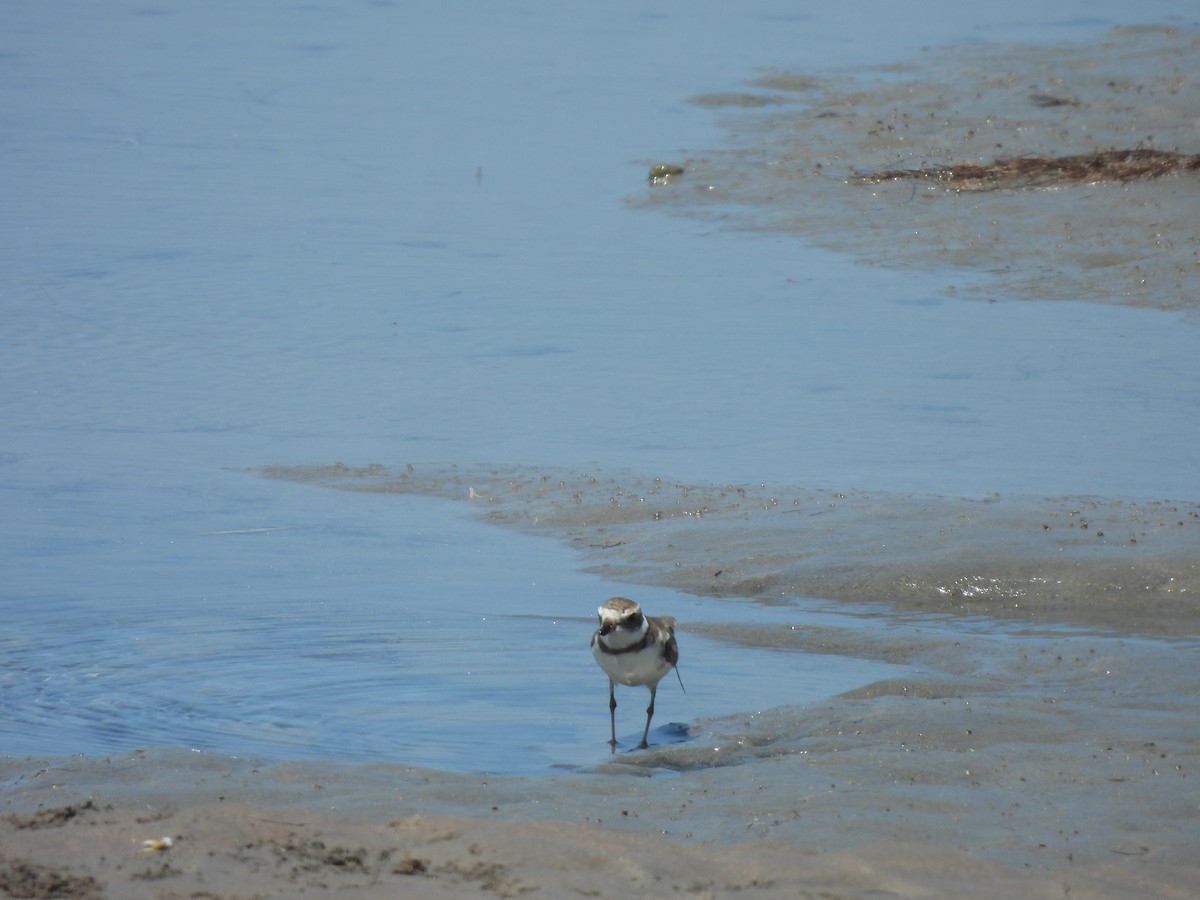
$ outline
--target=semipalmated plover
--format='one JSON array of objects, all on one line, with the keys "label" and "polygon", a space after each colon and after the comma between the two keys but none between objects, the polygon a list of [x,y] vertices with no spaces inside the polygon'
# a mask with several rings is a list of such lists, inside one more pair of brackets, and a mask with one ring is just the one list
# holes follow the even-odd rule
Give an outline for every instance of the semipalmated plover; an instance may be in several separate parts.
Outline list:
[{"label": "semipalmated plover", "polygon": [[646,710],[646,724],[639,748],[648,748],[647,737],[654,709],[657,684],[678,662],[678,648],[674,633],[675,618],[646,616],[634,601],[621,597],[615,597],[605,601],[598,609],[599,626],[591,639],[592,652],[597,662],[609,677],[610,689],[610,746],[615,750],[616,743],[615,730],[615,683],[631,686],[646,685],[650,692],[650,703]]}]

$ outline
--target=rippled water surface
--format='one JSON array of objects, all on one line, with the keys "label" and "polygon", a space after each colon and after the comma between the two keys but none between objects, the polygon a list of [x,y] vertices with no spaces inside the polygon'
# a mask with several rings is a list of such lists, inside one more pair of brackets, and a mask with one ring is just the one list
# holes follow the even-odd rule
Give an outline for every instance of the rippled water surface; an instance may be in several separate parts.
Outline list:
[{"label": "rippled water surface", "polygon": [[[576,572],[572,553],[556,545],[475,523],[448,501],[335,494],[244,479],[241,509],[202,510],[165,526],[149,548],[96,540],[72,550],[74,564],[98,573],[92,582],[75,582],[68,593],[9,598],[0,689],[5,704],[0,737],[6,752],[34,754],[73,748],[99,753],[165,744],[272,757],[367,759],[473,771],[529,772],[594,763],[607,754],[607,684],[587,649],[599,599],[622,588]],[[661,685],[656,726],[742,710],[805,703],[886,674],[898,667],[848,660],[836,667],[801,654],[740,650],[717,641],[681,633],[686,695],[674,680]],[[686,619],[707,615],[700,601],[660,590],[639,592],[649,608]],[[629,746],[639,738],[646,691],[629,689],[619,695],[622,742]],[[17,565],[27,583],[59,556],[30,547]],[[794,621],[796,614],[765,611],[747,613],[753,621]]]}]

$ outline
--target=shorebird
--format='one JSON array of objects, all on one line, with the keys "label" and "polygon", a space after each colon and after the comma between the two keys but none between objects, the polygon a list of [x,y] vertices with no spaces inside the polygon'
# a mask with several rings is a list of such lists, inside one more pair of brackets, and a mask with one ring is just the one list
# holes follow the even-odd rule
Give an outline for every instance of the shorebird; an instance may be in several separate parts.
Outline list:
[{"label": "shorebird", "polygon": [[647,737],[654,710],[657,684],[677,663],[679,656],[674,632],[675,618],[666,616],[658,617],[644,615],[637,602],[621,597],[615,597],[605,601],[598,609],[599,625],[591,640],[593,656],[609,678],[610,744],[614,751],[617,743],[615,735],[615,684],[620,683],[627,686],[646,685],[650,693],[650,703],[646,710],[646,723],[639,748],[648,748]]}]

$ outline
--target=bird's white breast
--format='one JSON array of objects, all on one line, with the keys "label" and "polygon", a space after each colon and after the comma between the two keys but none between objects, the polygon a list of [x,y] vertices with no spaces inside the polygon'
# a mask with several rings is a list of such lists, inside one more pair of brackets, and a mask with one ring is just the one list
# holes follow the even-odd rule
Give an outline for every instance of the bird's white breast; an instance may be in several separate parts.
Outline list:
[{"label": "bird's white breast", "polygon": [[614,654],[604,652],[600,646],[600,641],[598,637],[592,649],[594,657],[606,674],[614,681],[629,686],[644,685],[658,682],[671,669],[663,655],[661,646],[653,643],[638,651]]}]

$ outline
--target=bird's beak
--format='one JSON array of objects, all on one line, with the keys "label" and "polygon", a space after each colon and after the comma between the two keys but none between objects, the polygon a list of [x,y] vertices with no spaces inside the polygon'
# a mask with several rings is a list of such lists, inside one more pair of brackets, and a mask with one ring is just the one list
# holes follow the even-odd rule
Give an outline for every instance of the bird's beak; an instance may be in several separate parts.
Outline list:
[{"label": "bird's beak", "polygon": [[599,632],[601,636],[606,636],[612,631],[613,627],[612,623],[606,621],[601,623],[599,628]]}]

